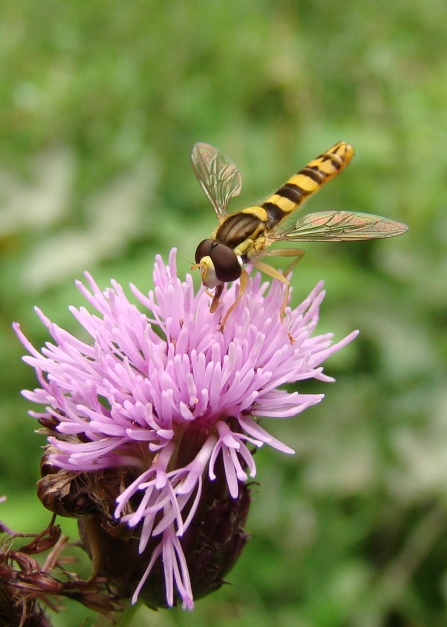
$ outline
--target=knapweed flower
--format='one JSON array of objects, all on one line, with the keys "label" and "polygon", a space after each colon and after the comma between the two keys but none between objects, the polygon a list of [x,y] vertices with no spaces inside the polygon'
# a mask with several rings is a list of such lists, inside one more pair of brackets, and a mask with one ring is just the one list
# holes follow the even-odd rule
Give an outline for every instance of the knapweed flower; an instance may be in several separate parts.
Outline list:
[{"label": "knapweed flower", "polygon": [[[356,337],[356,331],[334,345],[331,334],[313,335],[324,295],[321,282],[296,309],[287,308],[283,322],[279,315],[284,296],[284,285],[278,281],[263,284],[259,275],[252,277],[245,293],[221,330],[219,322],[235,298],[238,285],[229,286],[216,313],[209,313],[210,296],[201,287],[196,295],[190,274],[183,283],[177,275],[174,249],[167,266],[157,256],[154,272],[154,289],[146,296],[131,284],[131,290],[141,309],[129,301],[120,285],[112,281],[112,287],[102,292],[89,274],[85,274],[90,288],[76,284],[96,314],[84,308],[70,310],[91,337],[89,342],[73,337],[36,310],[54,340],[38,352],[15,325],[16,333],[31,355],[24,358],[36,371],[41,388],[24,392],[25,397],[45,408],[40,412],[31,412],[49,432],[47,459],[52,480],[72,487],[71,478],[79,473],[75,490],[68,489],[64,505],[73,511],[73,503],[81,503],[79,517],[90,515],[95,506],[101,513],[101,526],[116,537],[123,532],[123,544],[132,535],[138,539],[138,553],[145,556],[144,570],[139,564],[140,579],[132,598],[148,598],[147,589],[156,569],[163,581],[165,602],[169,607],[181,599],[185,608],[193,608],[193,596],[203,595],[222,584],[221,576],[232,566],[246,540],[241,529],[248,510],[249,494],[245,481],[257,473],[252,451],[265,443],[289,455],[293,450],[267,433],[259,423],[260,418],[290,418],[320,401],[324,395],[288,392],[279,386],[309,378],[332,381],[322,370],[324,360]],[[109,574],[113,569],[114,551],[104,551],[101,558]],[[230,542],[222,536],[209,540],[222,519]],[[203,546],[214,556],[205,561]],[[191,536],[202,534],[202,544]],[[209,586],[203,580],[203,576],[211,578]],[[202,569],[201,579],[195,568]],[[232,517],[231,506],[238,514]]]}]

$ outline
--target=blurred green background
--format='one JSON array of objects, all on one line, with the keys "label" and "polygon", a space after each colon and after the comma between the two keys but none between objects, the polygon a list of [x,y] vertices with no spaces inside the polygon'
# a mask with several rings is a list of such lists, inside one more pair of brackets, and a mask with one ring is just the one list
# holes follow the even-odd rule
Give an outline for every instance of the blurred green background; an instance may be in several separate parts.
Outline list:
[{"label": "blurred green background", "polygon": [[[0,179],[1,313],[1,493],[9,495],[0,517],[15,528],[32,532],[48,517],[34,496],[42,438],[33,433],[36,423],[25,414],[31,405],[20,397],[20,389],[35,387],[34,372],[20,361],[23,350],[12,333],[11,322],[17,319],[37,347],[48,339],[32,308],[37,303],[52,320],[74,332],[77,328],[67,306],[82,303],[73,283],[87,268],[104,288],[112,277],[125,285],[132,280],[142,291],[150,289],[154,255],[177,247],[181,275],[189,269],[197,245],[215,226],[214,214],[193,176],[188,153],[196,140],[216,144],[236,161],[244,176],[244,189],[231,208],[237,210],[267,196],[304,164],[341,139],[354,145],[357,157],[345,173],[311,200],[313,210],[348,209],[380,214],[409,224],[410,232],[398,239],[363,243],[310,245],[293,278],[293,301],[298,304],[321,277],[329,291],[322,308],[319,332],[333,331],[337,340],[355,328],[362,330],[358,340],[328,361],[325,372],[338,378],[336,384],[304,383],[299,390],[326,393],[325,401],[296,418],[262,423],[298,452],[293,458],[264,448],[256,456],[259,481],[247,526],[253,537],[224,588],[197,604],[193,613],[139,611],[132,626],[303,627],[444,627],[447,619],[447,391],[446,387],[447,257],[447,6],[444,0],[225,0],[120,0],[3,0],[0,5],[1,105]],[[70,612],[53,619],[56,626],[77,627],[89,612],[70,607]]]}]

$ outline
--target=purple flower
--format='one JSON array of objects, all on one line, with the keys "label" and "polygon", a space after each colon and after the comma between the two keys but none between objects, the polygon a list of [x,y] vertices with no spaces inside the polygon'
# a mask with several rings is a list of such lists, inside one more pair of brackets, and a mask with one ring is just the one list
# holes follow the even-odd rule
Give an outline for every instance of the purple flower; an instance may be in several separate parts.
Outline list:
[{"label": "purple flower", "polygon": [[333,381],[323,373],[322,362],[357,336],[356,331],[332,346],[332,334],[313,335],[324,295],[321,281],[297,309],[287,308],[284,321],[279,318],[285,286],[276,280],[270,287],[256,274],[222,331],[218,322],[235,299],[237,284],[228,288],[217,313],[209,313],[210,298],[202,287],[196,295],[190,274],[183,283],[177,276],[174,249],[167,267],[157,255],[154,272],[155,289],[146,296],[131,284],[132,295],[143,305],[143,312],[128,300],[119,284],[114,281],[103,293],[87,273],[88,288],[77,282],[77,286],[97,314],[71,307],[71,311],[93,340],[86,344],[51,322],[38,308],[36,312],[54,339],[38,352],[15,324],[16,333],[31,355],[23,359],[36,370],[41,388],[24,392],[25,397],[45,408],[40,412],[29,412],[44,425],[52,424],[50,463],[63,471],[90,472],[131,467],[133,480],[126,482],[116,499],[114,517],[118,522],[139,530],[139,550],[141,554],[150,542],[157,542],[133,598],[134,602],[155,564],[162,557],[167,605],[172,605],[179,594],[185,608],[193,608],[193,589],[181,541],[198,512],[205,483],[215,480],[218,473],[224,477],[232,500],[239,498],[241,484],[257,473],[252,451],[265,443],[287,454],[295,452],[262,429],[258,418],[288,418],[319,402],[324,395],[291,393],[278,388],[284,384],[310,378]]}]

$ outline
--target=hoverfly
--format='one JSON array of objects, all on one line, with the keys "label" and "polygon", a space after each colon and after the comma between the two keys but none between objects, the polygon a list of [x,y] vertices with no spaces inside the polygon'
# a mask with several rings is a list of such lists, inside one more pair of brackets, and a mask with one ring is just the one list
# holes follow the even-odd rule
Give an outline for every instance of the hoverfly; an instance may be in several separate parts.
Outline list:
[{"label": "hoverfly", "polygon": [[[203,240],[197,247],[193,269],[200,268],[202,283],[208,288],[214,290],[211,312],[216,312],[225,283],[241,278],[238,297],[230,308],[221,324],[221,329],[245,291],[248,283],[248,276],[242,264],[250,264],[270,276],[286,284],[287,288],[280,315],[282,320],[288,299],[289,281],[286,277],[304,254],[304,250],[287,248],[267,250],[274,242],[350,241],[384,238],[400,235],[407,231],[408,227],[402,223],[379,216],[360,212],[338,211],[326,211],[302,214],[292,225],[286,219],[302,205],[305,200],[346,168],[355,153],[353,147],[344,142],[339,142],[326,152],[317,157],[291,178],[261,205],[250,207],[228,216],[227,209],[230,199],[240,193],[242,185],[241,173],[231,159],[216,148],[206,143],[195,143],[191,155],[192,167],[200,185],[214,208],[219,224],[209,239]],[[266,256],[296,257],[284,274],[260,260]]]}]

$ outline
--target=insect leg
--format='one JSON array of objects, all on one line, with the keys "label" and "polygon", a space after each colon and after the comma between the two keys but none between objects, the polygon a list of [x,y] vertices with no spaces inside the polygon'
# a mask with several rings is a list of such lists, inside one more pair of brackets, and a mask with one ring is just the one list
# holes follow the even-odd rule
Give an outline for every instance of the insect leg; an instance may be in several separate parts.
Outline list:
[{"label": "insect leg", "polygon": [[216,311],[219,304],[220,297],[222,293],[224,286],[223,282],[215,288],[214,294],[210,293],[207,289],[207,293],[213,298],[210,309],[210,312],[213,313]]},{"label": "insect leg", "polygon": [[294,268],[304,255],[306,251],[302,249],[295,249],[288,248],[284,249],[275,249],[267,251],[266,254],[268,256],[295,257],[294,261],[288,266],[284,273],[284,277],[291,273]]},{"label": "insect leg", "polygon": [[224,317],[220,322],[219,328],[222,333],[226,323],[230,315],[235,308],[245,292],[247,287],[249,278],[246,271],[243,267],[241,275],[240,280],[239,292],[234,302],[231,306],[226,313]]},{"label": "insect leg", "polygon": [[288,301],[290,286],[290,282],[287,277],[306,252],[301,249],[291,249],[287,248],[285,249],[276,249],[267,252],[267,255],[272,256],[295,257],[294,261],[289,265],[284,274],[281,273],[271,266],[261,261],[255,261],[253,264],[256,268],[268,275],[286,284],[286,289],[284,298],[280,313],[280,318],[283,322],[285,315],[285,310]]}]

